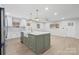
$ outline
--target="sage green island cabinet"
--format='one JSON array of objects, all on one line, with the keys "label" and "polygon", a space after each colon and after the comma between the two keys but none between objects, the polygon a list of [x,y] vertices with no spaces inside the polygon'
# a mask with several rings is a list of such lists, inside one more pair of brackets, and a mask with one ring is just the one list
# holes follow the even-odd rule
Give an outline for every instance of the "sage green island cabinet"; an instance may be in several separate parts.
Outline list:
[{"label": "sage green island cabinet", "polygon": [[27,35],[29,36],[27,37],[24,36],[24,38],[22,37],[21,39],[25,45],[29,48],[34,52],[37,54],[41,54],[48,50],[50,47],[50,33],[48,32],[43,32],[33,31],[35,32],[31,32]]}]

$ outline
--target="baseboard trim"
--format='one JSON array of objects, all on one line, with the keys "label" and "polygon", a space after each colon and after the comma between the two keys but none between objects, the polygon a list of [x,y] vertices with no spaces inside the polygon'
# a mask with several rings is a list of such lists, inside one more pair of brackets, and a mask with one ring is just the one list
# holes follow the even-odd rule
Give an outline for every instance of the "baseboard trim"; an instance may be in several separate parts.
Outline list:
[{"label": "baseboard trim", "polygon": [[56,36],[66,38],[78,39],[79,39],[79,38],[75,37],[71,37],[65,36],[53,35],[51,36]]},{"label": "baseboard trim", "polygon": [[13,38],[7,39],[6,37],[6,40],[18,39],[20,39],[20,37],[15,37],[17,38]]}]

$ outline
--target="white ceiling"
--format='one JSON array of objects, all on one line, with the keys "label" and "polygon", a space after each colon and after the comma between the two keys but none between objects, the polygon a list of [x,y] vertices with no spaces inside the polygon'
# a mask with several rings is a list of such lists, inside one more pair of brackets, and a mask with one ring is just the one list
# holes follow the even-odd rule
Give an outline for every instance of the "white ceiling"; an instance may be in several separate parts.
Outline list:
[{"label": "white ceiling", "polygon": [[[36,11],[34,10],[39,9],[39,12],[38,13],[40,18],[48,18],[50,20],[61,20],[61,18],[68,18],[79,17],[79,5],[75,5],[74,3],[74,5],[70,4],[6,4],[2,6],[6,7],[5,8],[5,11],[11,14],[11,15],[23,17],[27,18],[31,18],[30,12],[31,14],[32,12],[32,16],[33,18],[36,17]],[[50,9],[47,11],[45,11],[46,6],[47,7]],[[54,15],[55,11],[57,14],[58,15]]]}]

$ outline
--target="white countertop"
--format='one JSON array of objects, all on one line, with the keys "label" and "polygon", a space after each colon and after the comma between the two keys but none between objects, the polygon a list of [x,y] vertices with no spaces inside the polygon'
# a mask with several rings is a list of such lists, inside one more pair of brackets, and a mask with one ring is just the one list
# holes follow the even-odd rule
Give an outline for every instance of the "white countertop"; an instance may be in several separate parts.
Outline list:
[{"label": "white countertop", "polygon": [[44,34],[48,34],[50,32],[46,32],[38,31],[32,31],[34,32],[30,32],[29,34],[38,35]]},{"label": "white countertop", "polygon": [[28,34],[24,33],[24,36],[27,37],[28,37]]}]

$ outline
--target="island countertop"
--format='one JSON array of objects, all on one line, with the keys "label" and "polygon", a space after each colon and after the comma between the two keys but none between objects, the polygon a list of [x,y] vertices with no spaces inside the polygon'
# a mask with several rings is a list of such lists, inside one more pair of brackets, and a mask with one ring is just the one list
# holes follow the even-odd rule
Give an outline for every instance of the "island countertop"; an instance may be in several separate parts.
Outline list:
[{"label": "island countertop", "polygon": [[49,32],[38,31],[34,31],[27,34],[38,35],[45,34],[49,34]]}]

